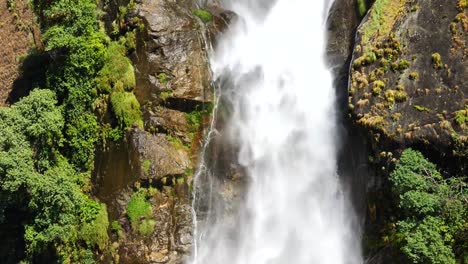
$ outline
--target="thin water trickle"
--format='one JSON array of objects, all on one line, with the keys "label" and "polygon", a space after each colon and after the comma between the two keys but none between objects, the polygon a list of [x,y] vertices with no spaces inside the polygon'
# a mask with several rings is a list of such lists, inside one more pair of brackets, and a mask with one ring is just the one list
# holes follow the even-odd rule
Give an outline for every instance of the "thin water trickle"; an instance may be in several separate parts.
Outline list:
[{"label": "thin water trickle", "polygon": [[[341,189],[337,171],[337,132],[334,107],[335,97],[331,74],[324,61],[326,37],[325,19],[332,1],[288,0],[269,1],[236,0],[225,4],[239,16],[219,43],[211,57],[211,64],[215,79],[226,80],[219,88],[220,96],[231,111],[229,121],[225,130],[230,141],[239,148],[238,162],[244,169],[249,180],[245,196],[234,215],[234,225],[225,223],[219,211],[211,205],[199,204],[213,199],[194,199],[194,209],[205,207],[204,217],[195,220],[193,264],[284,264],[288,263],[309,264],[354,264],[361,263],[359,239],[352,227],[353,214],[348,199]],[[218,178],[205,162],[194,179],[194,195],[216,191]]]}]

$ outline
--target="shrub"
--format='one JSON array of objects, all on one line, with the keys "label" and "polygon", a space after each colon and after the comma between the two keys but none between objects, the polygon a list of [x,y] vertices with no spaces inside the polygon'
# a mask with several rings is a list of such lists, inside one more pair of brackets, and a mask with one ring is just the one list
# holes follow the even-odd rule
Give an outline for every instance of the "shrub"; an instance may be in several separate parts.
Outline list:
[{"label": "shrub", "polygon": [[113,111],[121,127],[125,129],[135,124],[140,127],[143,127],[142,114],[141,115],[140,105],[134,94],[130,92],[113,92],[111,95],[111,103]]},{"label": "shrub", "polygon": [[104,250],[109,240],[107,229],[109,225],[108,216],[105,204],[100,204],[92,200],[88,200],[84,207],[82,207],[82,214],[81,218],[84,223],[81,229],[81,236],[88,246],[97,246],[100,250]]},{"label": "shrub", "polygon": [[[453,245],[465,245],[468,239],[461,234],[468,232],[468,208],[466,201],[468,193],[464,179],[455,177],[445,180],[437,169],[435,165],[427,160],[421,153],[408,148],[403,153],[390,177],[393,192],[398,198],[398,206],[401,211],[396,232],[397,243],[405,255],[414,263],[456,263]],[[463,257],[463,246],[459,253]]]}]

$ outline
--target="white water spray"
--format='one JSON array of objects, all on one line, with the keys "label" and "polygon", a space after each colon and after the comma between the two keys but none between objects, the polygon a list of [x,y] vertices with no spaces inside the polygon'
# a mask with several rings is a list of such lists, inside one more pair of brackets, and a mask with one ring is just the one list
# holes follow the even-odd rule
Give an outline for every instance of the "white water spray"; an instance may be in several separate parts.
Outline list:
[{"label": "white water spray", "polygon": [[232,107],[232,116],[228,125],[230,139],[240,148],[238,161],[245,169],[250,180],[246,196],[235,218],[234,227],[220,221],[212,221],[208,224],[196,226],[195,249],[193,263],[200,264],[354,264],[361,263],[359,241],[351,227],[352,215],[339,183],[336,161],[336,125],[334,108],[335,98],[331,75],[324,62],[325,38],[325,21],[330,2],[325,0],[292,0],[262,1],[236,0],[227,7],[240,16],[238,20],[218,45],[212,58],[212,66],[215,78],[229,79],[229,85],[220,88],[222,94]]}]

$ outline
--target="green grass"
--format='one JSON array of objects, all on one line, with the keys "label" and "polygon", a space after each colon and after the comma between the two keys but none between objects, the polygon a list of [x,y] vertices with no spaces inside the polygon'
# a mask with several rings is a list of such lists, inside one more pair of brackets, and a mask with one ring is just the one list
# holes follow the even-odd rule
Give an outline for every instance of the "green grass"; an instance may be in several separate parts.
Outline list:
[{"label": "green grass", "polygon": [[147,200],[145,195],[142,191],[138,191],[133,194],[127,206],[127,214],[129,218],[131,225],[134,230],[137,230],[140,224],[140,220],[143,219],[149,219],[152,215],[152,209],[151,205]]},{"label": "green grass", "polygon": [[208,10],[202,9],[197,9],[193,11],[193,14],[199,18],[205,23],[211,22],[213,20],[213,16],[212,15]]}]

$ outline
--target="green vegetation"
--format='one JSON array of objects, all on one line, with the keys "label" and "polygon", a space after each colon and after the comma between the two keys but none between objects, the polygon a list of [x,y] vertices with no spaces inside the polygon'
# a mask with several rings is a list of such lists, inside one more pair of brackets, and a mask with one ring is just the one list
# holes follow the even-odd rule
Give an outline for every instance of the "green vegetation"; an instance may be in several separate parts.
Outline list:
[{"label": "green vegetation", "polygon": [[172,96],[172,92],[168,91],[164,91],[160,93],[160,98],[164,101],[165,101],[170,97]]},{"label": "green vegetation", "polygon": [[403,153],[390,177],[394,193],[398,198],[398,206],[401,212],[397,226],[395,241],[405,255],[414,263],[438,263],[443,264],[456,263],[456,259],[467,258],[468,243],[466,235],[468,231],[468,206],[466,202],[468,198],[468,193],[465,179],[456,177],[444,179],[435,166],[424,158],[423,154],[408,148]]},{"label": "green vegetation", "polygon": [[385,88],[385,84],[384,82],[380,80],[376,80],[373,84],[373,86],[372,91],[375,96],[379,95],[380,94],[382,89]]},{"label": "green vegetation", "polygon": [[125,129],[133,125],[137,125],[138,127],[143,128],[142,114],[141,113],[140,105],[134,94],[130,92],[116,91],[111,94],[111,103],[113,111],[118,121],[120,126]]},{"label": "green vegetation", "polygon": [[403,8],[406,0],[376,0],[372,7],[370,11],[370,17],[368,21],[366,21],[362,28],[362,43],[366,45],[368,44],[370,40],[380,36],[388,36],[393,26],[396,19]]},{"label": "green vegetation", "polygon": [[[131,225],[134,230],[139,230],[139,227],[143,220],[147,220],[151,219],[152,215],[152,209],[151,204],[147,201],[145,193],[142,191],[136,191],[132,196],[127,206],[127,214],[129,218]],[[147,226],[143,228],[144,230]],[[148,225],[148,223],[145,224]]]},{"label": "green vegetation", "polygon": [[398,102],[403,102],[407,100],[407,95],[405,91],[395,90],[387,90],[385,93],[385,97],[387,101],[387,102],[391,103]]},{"label": "green vegetation", "polygon": [[430,109],[420,105],[415,105],[413,106],[417,111],[422,112],[428,112],[432,111]]},{"label": "green vegetation", "polygon": [[130,60],[126,56],[126,48],[122,45],[115,42],[112,42],[109,46],[106,53],[104,57],[104,67],[99,71],[97,79],[98,88],[99,92],[104,93],[109,93],[114,90],[119,91],[132,91],[136,84],[134,70]]},{"label": "green vegetation", "polygon": [[419,73],[417,72],[413,72],[415,71],[411,72],[409,75],[409,78],[412,80],[418,80],[419,78]]},{"label": "green vegetation", "polygon": [[182,149],[188,151],[189,149],[189,147],[184,144],[179,137],[170,135],[171,134],[167,134],[166,137],[171,144],[177,149]]},{"label": "green vegetation", "polygon": [[197,9],[193,11],[193,14],[199,18],[205,23],[211,22],[213,20],[213,16],[212,15],[208,10],[202,9]]},{"label": "green vegetation", "polygon": [[431,57],[432,59],[433,67],[436,69],[442,69],[443,67],[442,59],[440,54],[438,53],[433,53]]},{"label": "green vegetation", "polygon": [[455,121],[458,125],[464,127],[467,123],[468,125],[468,105],[465,105],[465,109],[460,110],[455,112]]},{"label": "green vegetation", "polygon": [[401,60],[397,62],[395,62],[391,64],[392,70],[397,71],[403,71],[409,68],[410,64],[407,60]]},{"label": "green vegetation", "polygon": [[148,174],[151,164],[151,161],[149,160],[144,160],[142,164],[142,169],[145,174]]},{"label": "green vegetation", "polygon": [[89,198],[84,191],[89,189],[89,173],[81,173],[59,152],[65,139],[63,132],[65,125],[62,107],[57,106],[56,96],[53,91],[35,89],[27,96],[9,108],[0,108],[0,135],[0,177],[2,181],[0,188],[0,221],[6,220],[4,212],[10,208],[20,209],[27,213],[30,220],[25,225],[24,239],[26,244],[26,260],[29,261],[38,255],[44,254],[44,249],[51,249],[55,251],[60,262],[79,262],[92,261],[92,249],[104,249],[108,242],[107,230],[108,220],[105,206]]},{"label": "green vegetation", "polygon": [[[126,55],[128,50],[135,48],[135,36],[133,32],[128,32],[113,42],[105,33],[99,20],[100,13],[95,0],[56,0],[52,1],[32,0],[31,5],[41,26],[41,32],[44,49],[40,55],[48,57],[47,63],[43,65],[45,74],[40,83],[41,87],[8,108],[0,108],[0,178],[2,183],[0,187],[0,220],[7,224],[10,220],[5,213],[14,209],[29,217],[24,223],[24,234],[17,234],[25,239],[26,263],[45,255],[51,255],[60,263],[92,263],[94,253],[107,250],[109,240],[107,230],[109,224],[106,207],[89,197],[90,181],[96,145],[108,139],[120,140],[124,129],[134,124],[142,125],[140,108],[132,91],[135,86],[134,69]],[[120,127],[116,128],[113,120],[110,124],[99,124],[96,113],[105,113],[111,103]]]},{"label": "green vegetation", "polygon": [[144,219],[139,226],[138,229],[139,234],[143,236],[147,236],[151,235],[154,231],[155,224],[156,224],[155,220],[151,219]]},{"label": "green vegetation", "polygon": [[367,9],[366,0],[357,0],[356,5],[357,3],[357,8],[358,14],[360,17],[364,17],[367,11]]},{"label": "green vegetation", "polygon": [[159,73],[158,75],[158,79],[161,84],[165,84],[169,81],[168,77],[166,73]]},{"label": "green vegetation", "polygon": [[118,221],[112,221],[111,226],[111,230],[117,234],[118,239],[120,239],[124,238],[124,234],[122,226],[120,225]]}]

